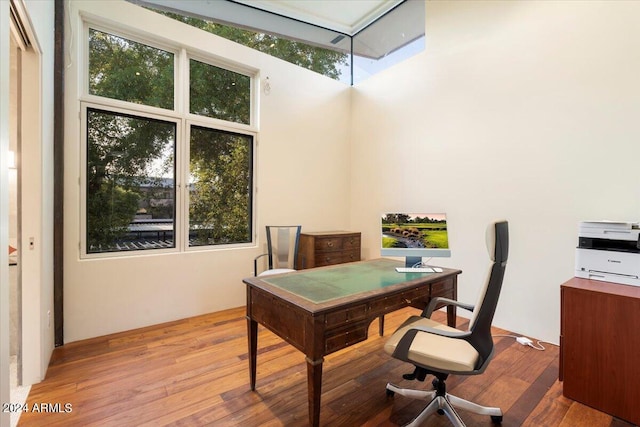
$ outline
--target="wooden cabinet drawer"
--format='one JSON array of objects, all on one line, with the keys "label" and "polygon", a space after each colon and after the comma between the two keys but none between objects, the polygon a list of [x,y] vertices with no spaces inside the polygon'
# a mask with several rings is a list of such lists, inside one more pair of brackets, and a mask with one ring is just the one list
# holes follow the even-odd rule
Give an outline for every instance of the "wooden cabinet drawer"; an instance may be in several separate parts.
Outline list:
[{"label": "wooden cabinet drawer", "polygon": [[339,237],[329,237],[325,238],[319,238],[315,239],[315,249],[317,252],[321,252],[341,250],[343,245],[343,239]]},{"label": "wooden cabinet drawer", "polygon": [[316,267],[323,266],[338,264],[342,263],[360,261],[360,255],[359,251],[352,250],[350,251],[345,251],[316,254],[315,265]]},{"label": "wooden cabinet drawer", "polygon": [[360,252],[361,244],[361,239],[359,233],[358,235],[354,235],[345,237],[343,237],[342,247],[346,250],[354,250],[354,249],[358,251],[358,253]]},{"label": "wooden cabinet drawer", "polygon": [[298,257],[296,268],[298,269],[319,267],[350,262],[360,261],[361,257],[361,234],[358,232],[342,231],[330,231],[326,232],[315,232],[301,233],[300,238]]}]

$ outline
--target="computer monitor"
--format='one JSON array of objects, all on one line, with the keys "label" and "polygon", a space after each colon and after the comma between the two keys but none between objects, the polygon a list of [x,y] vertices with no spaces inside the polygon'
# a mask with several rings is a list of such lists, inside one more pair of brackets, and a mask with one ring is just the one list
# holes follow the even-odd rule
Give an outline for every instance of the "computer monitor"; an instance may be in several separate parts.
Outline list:
[{"label": "computer monitor", "polygon": [[422,257],[451,257],[451,252],[449,247],[446,214],[442,213],[382,213],[381,218],[381,256],[398,257],[405,257],[405,267],[413,267],[422,266]]}]

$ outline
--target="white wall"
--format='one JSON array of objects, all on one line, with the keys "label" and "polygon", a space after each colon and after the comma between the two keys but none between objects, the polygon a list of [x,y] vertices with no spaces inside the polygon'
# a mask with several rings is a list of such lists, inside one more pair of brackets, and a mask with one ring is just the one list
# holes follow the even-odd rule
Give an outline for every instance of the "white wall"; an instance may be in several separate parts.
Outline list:
[{"label": "white wall", "polygon": [[[53,305],[53,97],[54,75],[54,1],[25,0],[25,7],[33,29],[32,42],[34,47],[22,55],[22,99],[23,107],[22,150],[22,231],[21,255],[22,269],[22,327],[23,381],[25,385],[38,382],[44,378],[54,344]],[[34,250],[27,249],[30,237],[34,239]]]},{"label": "white wall", "polygon": [[[23,163],[30,165],[27,182],[23,182],[24,195],[23,199],[30,209],[23,212],[22,229],[24,236],[34,237],[35,249],[27,254],[22,254],[22,267],[25,273],[22,278],[23,294],[23,321],[22,325],[23,363],[23,381],[25,385],[40,381],[44,376],[54,344],[53,328],[48,325],[47,312],[53,313],[53,255],[52,246],[53,224],[53,181],[52,177],[53,163],[52,147],[53,135],[53,110],[54,2],[19,1],[15,3],[21,10],[21,18],[27,27],[35,47],[31,52],[24,56],[22,66],[26,73],[22,80],[31,86],[23,91],[23,104],[31,120],[23,130]],[[8,228],[8,218],[4,213],[8,205],[6,181],[5,153],[8,147],[9,99],[9,54],[8,45],[9,27],[8,2],[2,2],[0,56],[3,67],[1,75],[2,87],[0,122],[2,144],[0,151],[3,158],[0,185],[2,212],[0,223],[2,234],[0,246],[7,248],[6,232]],[[2,309],[0,309],[2,329],[1,333],[2,359],[0,365],[2,402],[10,402],[4,391],[8,384],[8,367],[5,363],[4,350],[9,342],[9,333],[5,326],[5,317],[8,313],[8,283],[6,275],[7,269],[2,268],[0,275]],[[9,264],[3,250],[0,260],[3,266]],[[3,413],[2,423],[8,422]]]},{"label": "white wall", "polygon": [[[0,95],[0,144],[0,248],[6,248],[9,242],[8,223],[9,189],[7,154],[9,147],[9,101],[10,75],[9,60],[9,2],[0,2]],[[8,268],[0,268],[0,402],[10,402],[9,353],[9,281]],[[0,413],[0,426],[9,425],[9,413]],[[0,251],[0,265],[8,266],[8,252]]]},{"label": "white wall", "polygon": [[[348,86],[169,19],[123,1],[75,1],[68,4],[71,8],[69,36],[74,40],[66,43],[71,62],[66,70],[65,101],[66,110],[65,133],[65,242],[64,335],[67,342],[239,306],[245,305],[245,288],[241,280],[253,274],[253,258],[264,251],[264,225],[280,223],[300,223],[306,231],[346,228],[349,217],[349,124],[350,92]],[[259,246],[251,248],[85,260],[79,259],[80,220],[79,216],[80,196],[77,183],[80,171],[78,104],[78,82],[79,10],[142,31],[175,40],[185,45],[196,44],[200,49],[259,70],[261,80],[269,78],[270,92],[260,94],[260,123],[257,153],[257,228],[259,232]]]},{"label": "white wall", "polygon": [[459,298],[473,303],[487,266],[484,245],[484,231],[489,220],[505,218],[510,221],[511,251],[502,296],[494,324],[510,330],[557,343],[559,334],[559,285],[573,276],[578,221],[588,219],[640,220],[640,189],[637,166],[640,153],[638,118],[640,114],[640,2],[602,1],[505,2],[501,1],[427,1],[427,51],[355,87],[353,99],[351,227],[362,229],[366,256],[379,257],[378,213],[389,210],[446,211],[449,215],[452,258],[436,262],[461,268]]}]

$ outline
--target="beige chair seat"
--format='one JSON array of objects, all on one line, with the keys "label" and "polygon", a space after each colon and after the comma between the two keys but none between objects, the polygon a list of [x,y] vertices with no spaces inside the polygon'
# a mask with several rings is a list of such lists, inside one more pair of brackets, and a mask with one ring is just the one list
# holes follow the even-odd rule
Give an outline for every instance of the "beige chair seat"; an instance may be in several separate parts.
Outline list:
[{"label": "beige chair seat", "polygon": [[[418,332],[409,350],[408,356],[410,360],[423,366],[427,366],[434,369],[452,372],[468,372],[474,370],[479,356],[477,351],[467,341],[454,339],[424,332]],[[453,332],[463,333],[459,330],[442,324],[431,319],[418,316],[412,316],[394,333],[386,343],[384,348],[387,353],[392,355],[399,341],[410,328],[414,326],[426,327]]]}]

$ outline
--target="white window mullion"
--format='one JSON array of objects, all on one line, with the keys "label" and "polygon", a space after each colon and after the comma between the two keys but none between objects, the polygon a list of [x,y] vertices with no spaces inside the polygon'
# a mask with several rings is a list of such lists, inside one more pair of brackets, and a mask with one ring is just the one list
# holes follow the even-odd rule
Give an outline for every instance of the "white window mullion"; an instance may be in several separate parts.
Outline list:
[{"label": "white window mullion", "polygon": [[188,57],[186,49],[181,49],[178,56],[178,65],[176,68],[176,92],[176,105],[177,111],[182,117],[181,123],[182,127],[180,134],[180,140],[178,145],[179,153],[179,157],[176,163],[178,167],[179,171],[177,187],[179,192],[178,200],[179,204],[176,208],[176,214],[179,221],[176,226],[179,231],[179,239],[178,243],[181,250],[185,251],[189,248],[188,203],[189,147],[189,124],[184,118],[185,114],[188,113],[189,91],[189,80]]},{"label": "white window mullion", "polygon": [[179,238],[178,242],[181,251],[187,250],[189,238],[188,233],[188,162],[189,156],[188,152],[189,130],[189,126],[184,118],[181,122],[180,142],[178,146],[180,157],[177,163],[179,170],[179,177],[177,186],[179,194],[178,199],[179,203],[175,210],[179,221],[176,225],[177,230],[179,230]]}]

